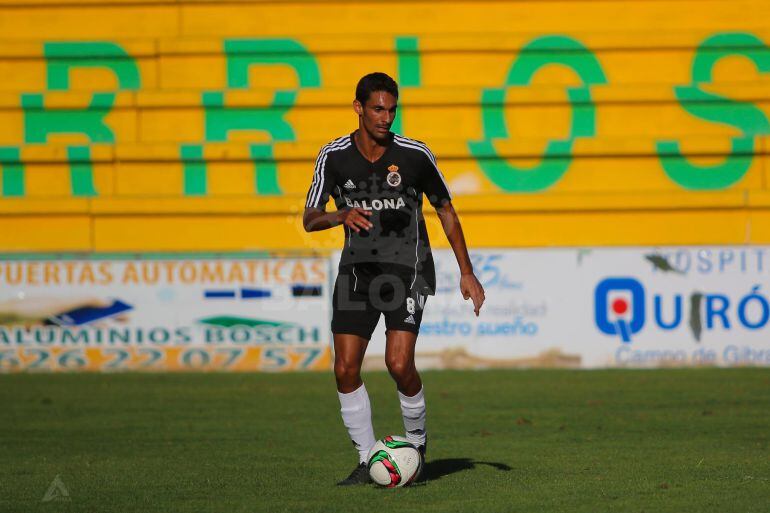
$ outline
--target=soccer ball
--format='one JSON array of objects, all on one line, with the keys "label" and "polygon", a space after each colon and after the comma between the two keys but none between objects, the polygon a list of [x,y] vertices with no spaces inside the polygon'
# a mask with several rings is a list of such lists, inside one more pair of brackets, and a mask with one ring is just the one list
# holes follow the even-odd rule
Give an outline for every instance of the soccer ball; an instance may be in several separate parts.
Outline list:
[{"label": "soccer ball", "polygon": [[370,477],[376,484],[390,488],[408,486],[418,477],[422,469],[422,460],[417,448],[403,437],[397,436],[388,436],[377,441],[369,453],[368,466]]}]

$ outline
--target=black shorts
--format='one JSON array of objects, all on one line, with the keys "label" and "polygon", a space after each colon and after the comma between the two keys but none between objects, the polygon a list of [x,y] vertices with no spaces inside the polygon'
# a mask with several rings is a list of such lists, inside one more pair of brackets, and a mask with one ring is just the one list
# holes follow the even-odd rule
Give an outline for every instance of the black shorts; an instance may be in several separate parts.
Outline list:
[{"label": "black shorts", "polygon": [[395,278],[379,282],[375,281],[365,290],[353,275],[341,274],[337,278],[333,294],[333,310],[331,330],[335,334],[353,334],[369,340],[379,321],[380,315],[384,313],[386,330],[400,330],[418,333],[427,296],[410,289],[410,280]]}]

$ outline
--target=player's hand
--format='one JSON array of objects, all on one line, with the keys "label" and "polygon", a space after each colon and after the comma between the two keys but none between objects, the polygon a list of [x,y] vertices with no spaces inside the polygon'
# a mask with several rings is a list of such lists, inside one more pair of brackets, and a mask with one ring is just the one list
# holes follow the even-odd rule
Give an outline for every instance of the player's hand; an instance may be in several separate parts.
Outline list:
[{"label": "player's hand", "polygon": [[372,214],[372,212],[368,210],[356,207],[339,211],[338,219],[340,220],[340,224],[343,224],[357,233],[361,230],[369,230],[374,226],[368,219]]},{"label": "player's hand", "polygon": [[465,300],[472,299],[475,315],[478,317],[482,306],[485,300],[485,294],[482,286],[474,274],[465,274],[461,275],[460,284],[460,290]]}]

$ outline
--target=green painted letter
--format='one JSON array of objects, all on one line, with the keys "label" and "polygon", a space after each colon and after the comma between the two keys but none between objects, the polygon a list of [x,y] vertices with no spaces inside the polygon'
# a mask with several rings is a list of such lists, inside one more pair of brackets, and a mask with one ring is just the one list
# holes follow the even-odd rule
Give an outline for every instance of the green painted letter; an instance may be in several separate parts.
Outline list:
[{"label": "green painted letter", "polygon": [[[576,138],[595,136],[595,107],[591,98],[590,86],[607,83],[605,75],[595,55],[578,41],[564,36],[547,36],[535,40],[524,47],[509,73],[503,88],[487,89],[482,92],[482,121],[484,132],[484,140],[469,143],[470,151],[488,178],[505,192],[531,192],[544,190],[558,181],[567,170],[571,162],[572,145]],[[580,77],[584,86],[568,89],[568,97],[573,109],[570,135],[565,139],[549,141],[540,164],[530,169],[517,168],[498,155],[494,145],[495,140],[509,138],[504,116],[505,93],[508,86],[522,87],[530,85],[532,78],[542,68],[554,64],[568,67]]]},{"label": "green painted letter", "polygon": [[770,124],[762,111],[752,103],[735,101],[728,98],[704,91],[700,85],[712,83],[712,72],[716,63],[723,58],[737,55],[750,59],[761,73],[770,72],[770,49],[757,37],[744,33],[724,33],[710,37],[700,45],[693,60],[691,85],[674,87],[675,94],[682,108],[692,115],[701,119],[734,127],[740,130],[743,134],[732,139],[731,151],[722,163],[710,166],[699,166],[692,164],[682,152],[678,141],[658,141],[657,151],[665,172],[672,180],[686,189],[703,190],[723,189],[733,185],[742,179],[751,166],[755,151],[755,136],[770,133]]}]

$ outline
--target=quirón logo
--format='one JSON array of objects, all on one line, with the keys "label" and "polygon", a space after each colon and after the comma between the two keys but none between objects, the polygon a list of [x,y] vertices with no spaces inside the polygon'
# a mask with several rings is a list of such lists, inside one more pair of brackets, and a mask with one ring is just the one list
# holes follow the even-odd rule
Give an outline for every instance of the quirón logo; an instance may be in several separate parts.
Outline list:
[{"label": "quir\u00f3n logo", "polygon": [[[770,321],[770,302],[757,284],[744,294],[704,293],[695,290],[688,293],[650,294],[651,304],[647,305],[647,294],[645,288],[639,280],[629,277],[610,277],[599,282],[594,292],[594,314],[596,327],[604,334],[619,337],[623,343],[631,343],[633,335],[642,331],[645,326],[648,307],[652,313],[650,317],[656,328],[664,332],[689,328],[694,339],[699,342],[703,331],[723,330],[728,332],[737,328],[754,331],[764,328]],[[684,311],[689,307],[689,312]]]},{"label": "quir\u00f3n logo", "polygon": [[632,278],[608,278],[599,283],[595,291],[595,322],[600,331],[606,334],[620,336],[623,342],[631,342],[631,336],[641,330],[645,322],[645,292],[640,282]]}]

